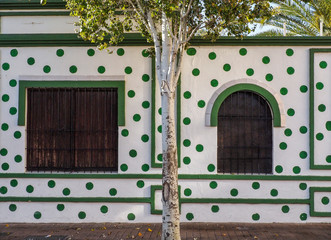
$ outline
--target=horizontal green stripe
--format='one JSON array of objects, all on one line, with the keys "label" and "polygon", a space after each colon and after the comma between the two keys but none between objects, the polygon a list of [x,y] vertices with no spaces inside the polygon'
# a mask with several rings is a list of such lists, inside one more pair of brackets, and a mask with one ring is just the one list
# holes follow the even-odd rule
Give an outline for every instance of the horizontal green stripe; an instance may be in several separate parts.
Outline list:
[{"label": "horizontal green stripe", "polygon": [[191,198],[184,198],[186,199],[181,199],[180,203],[222,203],[251,204],[308,204],[310,203],[310,199],[253,199],[233,198],[195,198],[189,199]]},{"label": "horizontal green stripe", "polygon": [[105,202],[126,203],[133,203],[131,202],[140,203],[149,203],[151,202],[150,198],[127,198],[99,197],[92,198],[84,197],[32,197],[0,197],[0,202]]}]

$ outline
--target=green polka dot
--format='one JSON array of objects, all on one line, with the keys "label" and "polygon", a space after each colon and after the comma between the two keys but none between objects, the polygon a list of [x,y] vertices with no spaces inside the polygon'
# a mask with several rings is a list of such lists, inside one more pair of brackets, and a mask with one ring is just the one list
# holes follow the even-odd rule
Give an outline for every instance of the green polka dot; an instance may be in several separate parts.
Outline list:
[{"label": "green polka dot", "polygon": [[14,158],[15,162],[18,163],[22,161],[22,156],[20,155],[16,155]]},{"label": "green polka dot", "polygon": [[272,81],[273,79],[273,75],[269,73],[267,75],[266,73],[265,79],[268,81]]},{"label": "green polka dot", "polygon": [[8,102],[10,97],[8,96],[10,95],[4,94],[2,97],[2,101],[4,102]]},{"label": "green polka dot", "polygon": [[57,204],[57,210],[59,211],[63,211],[65,208],[64,204]]},{"label": "green polka dot", "polygon": [[188,55],[193,56],[195,55],[197,51],[196,50],[195,48],[188,48],[186,52],[187,52]]},{"label": "green polka dot", "polygon": [[218,81],[215,79],[213,79],[213,81],[212,79],[210,83],[212,87],[217,87],[218,85]]},{"label": "green polka dot", "polygon": [[210,60],[212,60],[216,59],[216,53],[215,52],[211,52],[211,54],[210,52],[208,56]]},{"label": "green polka dot", "polygon": [[98,69],[97,68],[98,73],[102,74],[105,73],[106,70],[104,66],[99,66]]},{"label": "green polka dot", "polygon": [[196,150],[197,152],[201,152],[205,149],[204,148],[202,144],[198,144],[197,146],[196,144]]},{"label": "green polka dot", "polygon": [[189,139],[185,139],[183,142],[183,144],[185,147],[189,147],[191,145],[191,141]]},{"label": "green polka dot", "polygon": [[14,204],[10,204],[9,206],[9,210],[13,212],[17,210],[17,206]]},{"label": "green polka dot", "polygon": [[331,155],[328,155],[326,158],[326,162],[331,163]]},{"label": "green polka dot", "polygon": [[56,184],[57,183],[53,180],[49,180],[51,181],[48,181],[48,187],[50,188],[54,188]]},{"label": "green polka dot", "polygon": [[283,171],[283,167],[279,165],[278,164],[275,168],[275,171],[278,173],[282,173]]},{"label": "green polka dot", "polygon": [[145,48],[142,52],[142,56],[144,57],[148,57],[150,55],[148,50],[146,49]]},{"label": "green polka dot", "polygon": [[150,76],[148,74],[144,74],[143,76],[142,74],[142,79],[144,82],[148,82],[150,80]]},{"label": "green polka dot", "polygon": [[183,124],[185,125],[189,125],[191,123],[191,119],[187,117],[183,119]]},{"label": "green polka dot", "polygon": [[69,188],[64,188],[62,192],[63,194],[63,195],[67,196],[71,194],[69,193],[71,192]]},{"label": "green polka dot", "polygon": [[320,141],[324,139],[324,135],[322,133],[318,133],[317,135],[316,133],[316,139]]},{"label": "green polka dot", "polygon": [[7,187],[3,186],[0,188],[0,193],[2,194],[6,194],[8,191]]},{"label": "green polka dot", "polygon": [[133,149],[129,151],[129,152],[130,157],[134,157],[133,158],[137,156],[137,151]]},{"label": "green polka dot", "polygon": [[239,54],[242,56],[245,56],[247,53],[247,49],[246,48],[242,48],[239,50]]},{"label": "green polka dot", "polygon": [[295,166],[294,168],[293,166],[293,173],[295,174],[299,174],[301,172],[301,168],[299,166]]},{"label": "green polka dot", "polygon": [[331,121],[327,121],[325,125],[326,129],[329,131],[331,131]]},{"label": "green polka dot", "polygon": [[34,218],[36,219],[40,219],[42,215],[39,211],[36,211],[34,214]]},{"label": "green polka dot", "polygon": [[20,131],[15,131],[14,134],[14,138],[18,139],[21,138],[21,134],[22,135]]},{"label": "green polka dot", "polygon": [[183,159],[183,163],[187,165],[189,165],[191,161],[192,160],[188,157],[184,157]]},{"label": "green polka dot", "polygon": [[288,128],[284,130],[285,137],[286,136],[291,136],[292,134],[292,130]]},{"label": "green polka dot", "polygon": [[321,200],[322,204],[324,205],[328,205],[330,201],[328,197],[323,197]]},{"label": "green polka dot", "polygon": [[209,164],[207,168],[208,171],[211,172],[215,171],[215,165],[213,164]]},{"label": "green polka dot", "polygon": [[3,63],[2,65],[2,69],[5,71],[9,70],[10,68],[10,67],[9,63]]},{"label": "green polka dot", "polygon": [[300,158],[304,159],[307,158],[307,154],[308,155],[306,151],[301,151],[299,154]]},{"label": "green polka dot", "polygon": [[78,213],[79,220],[80,219],[85,219],[86,217],[86,213],[82,211]]},{"label": "green polka dot", "polygon": [[184,190],[184,195],[186,196],[190,196],[192,193],[191,189],[188,188]]},{"label": "green polka dot", "polygon": [[246,74],[249,76],[255,75],[254,74],[254,70],[251,68],[250,68],[246,70]]},{"label": "green polka dot", "polygon": [[118,50],[117,48],[117,55],[119,56],[123,56],[125,52],[123,48],[119,48]]},{"label": "green polka dot", "polygon": [[142,103],[142,107],[145,109],[148,109],[150,106],[150,102],[149,101],[145,101]]},{"label": "green polka dot", "polygon": [[270,63],[270,58],[268,56],[264,56],[262,59],[262,61],[265,65],[266,64]]},{"label": "green polka dot", "polygon": [[51,71],[51,67],[49,65],[45,65],[43,68],[43,72],[45,73],[49,73]]},{"label": "green polka dot", "polygon": [[27,63],[30,65],[34,65],[35,63],[35,59],[32,57],[31,57],[27,59]]},{"label": "green polka dot", "polygon": [[87,51],[87,55],[90,56],[94,56],[95,54],[95,50],[93,49],[88,49]]},{"label": "green polka dot", "polygon": [[288,213],[290,209],[289,206],[285,205],[283,206],[282,207],[282,212],[284,213]]},{"label": "green polka dot", "polygon": [[127,97],[133,98],[135,95],[135,91],[131,90],[129,91],[128,91],[127,95],[129,96]]},{"label": "green polka dot", "polygon": [[295,70],[293,67],[288,67],[287,69],[287,73],[290,75],[294,74]]},{"label": "green polka dot", "polygon": [[141,140],[144,142],[148,142],[149,140],[149,136],[147,134],[143,134],[145,135],[142,135]]},{"label": "green polka dot", "polygon": [[287,110],[288,117],[289,116],[294,116],[295,114],[295,110],[291,108]]},{"label": "green polka dot", "polygon": [[129,131],[127,129],[123,129],[121,132],[121,135],[125,137],[127,137],[129,135]]},{"label": "green polka dot", "polygon": [[92,182],[87,182],[89,183],[85,183],[87,184],[85,185],[87,190],[92,190],[94,186]]},{"label": "green polka dot", "polygon": [[106,213],[108,212],[108,207],[104,205],[100,207],[100,212],[105,214]]},{"label": "green polka dot", "polygon": [[9,164],[7,163],[3,163],[1,166],[1,167],[3,171],[7,171],[9,168]]},{"label": "green polka dot", "polygon": [[163,155],[162,154],[158,154],[157,156],[157,160],[162,162],[163,160]]},{"label": "green polka dot", "polygon": [[326,110],[326,106],[324,104],[320,104],[318,107],[318,109],[320,112],[324,112]]},{"label": "green polka dot", "polygon": [[18,185],[18,181],[16,179],[12,179],[10,182],[10,184],[12,187],[16,187]]},{"label": "green polka dot", "polygon": [[187,91],[186,92],[185,91],[183,95],[185,99],[187,99],[191,98],[191,92]]},{"label": "green polka dot", "polygon": [[9,82],[9,84],[11,87],[15,87],[17,85],[17,81],[15,79],[11,79]]},{"label": "green polka dot", "polygon": [[125,71],[126,74],[131,74],[133,70],[132,69],[130,66],[127,66],[124,71]]},{"label": "green polka dot", "polygon": [[227,72],[231,70],[231,65],[229,64],[224,64],[223,66],[223,70]]},{"label": "green polka dot", "polygon": [[300,132],[301,133],[303,134],[307,133],[308,130],[307,127],[303,126],[301,126],[299,130]]},{"label": "green polka dot", "polygon": [[307,219],[307,214],[306,213],[302,213],[300,216],[300,218],[303,222],[304,221]]},{"label": "green polka dot", "polygon": [[253,182],[252,184],[252,188],[256,190],[260,188],[260,183],[258,182]]},{"label": "green polka dot", "polygon": [[158,111],[159,115],[162,115],[162,108],[159,108]]},{"label": "green polka dot", "polygon": [[274,197],[278,196],[278,190],[274,189],[273,188],[270,192],[270,195]]},{"label": "green polka dot", "polygon": [[200,74],[200,70],[197,68],[196,68],[192,70],[192,74],[195,76],[198,76]]},{"label": "green polka dot", "polygon": [[127,217],[128,220],[131,221],[135,220],[135,215],[133,213],[129,213]]},{"label": "green polka dot", "polygon": [[288,56],[292,56],[294,53],[293,49],[289,48],[286,50],[286,55]]},{"label": "green polka dot", "polygon": [[206,104],[205,105],[205,101],[201,100],[199,101],[198,102],[198,107],[203,108],[204,108]]},{"label": "green polka dot", "polygon": [[214,213],[219,212],[219,206],[215,205],[214,204],[211,208],[211,211]]},{"label": "green polka dot", "polygon": [[282,151],[283,150],[287,149],[287,144],[285,142],[281,142],[279,145],[279,147]]},{"label": "green polka dot", "polygon": [[2,156],[6,156],[8,154],[8,150],[6,148],[2,148],[0,151],[0,155]]},{"label": "green polka dot", "polygon": [[324,84],[322,82],[318,82],[317,84],[316,82],[316,87],[318,90],[322,90],[324,88]]},{"label": "green polka dot", "polygon": [[160,125],[157,127],[157,131],[160,133],[162,133],[162,125]]},{"label": "green polka dot", "polygon": [[211,181],[209,185],[211,189],[213,189],[217,188],[218,185],[216,181]]},{"label": "green polka dot", "polygon": [[3,123],[1,126],[1,128],[3,131],[7,131],[9,129],[9,125],[7,123]]},{"label": "green polka dot", "polygon": [[144,164],[145,165],[142,165],[141,169],[143,170],[141,171],[147,172],[149,169],[150,168],[148,164]]},{"label": "green polka dot", "polygon": [[28,185],[26,188],[26,192],[31,193],[34,191],[34,187],[32,185]]},{"label": "green polka dot", "polygon": [[302,93],[306,93],[308,91],[308,87],[306,85],[302,85],[300,88],[300,90]]},{"label": "green polka dot", "polygon": [[138,188],[143,188],[145,184],[143,180],[139,180],[139,182],[138,180],[136,184]]},{"label": "green polka dot", "polygon": [[190,221],[194,219],[194,215],[191,213],[187,213],[186,215],[186,219]]},{"label": "green polka dot", "polygon": [[64,50],[63,49],[59,49],[56,51],[56,55],[59,57],[62,57],[64,54]]},{"label": "green polka dot", "polygon": [[133,120],[137,122],[141,120],[141,116],[139,114],[135,114],[133,117]]},{"label": "green polka dot", "polygon": [[127,164],[122,164],[120,167],[121,171],[125,172],[129,169],[128,168]]},{"label": "green polka dot", "polygon": [[260,219],[260,215],[257,213],[256,213],[252,215],[252,219],[255,221],[258,221]]},{"label": "green polka dot", "polygon": [[301,183],[300,182],[299,187],[301,190],[306,190],[307,188],[307,184],[305,183]]},{"label": "green polka dot", "polygon": [[117,190],[115,188],[111,188],[109,191],[110,196],[116,196],[117,194]]},{"label": "green polka dot", "polygon": [[284,87],[280,89],[280,92],[282,95],[286,95],[288,93],[288,89]]},{"label": "green polka dot", "polygon": [[325,69],[327,66],[327,62],[325,61],[321,61],[319,64],[320,68]]},{"label": "green polka dot", "polygon": [[234,188],[234,190],[233,188],[230,192],[231,196],[235,197],[236,196],[238,195],[238,190]]},{"label": "green polka dot", "polygon": [[17,113],[17,109],[15,107],[11,107],[9,110],[9,112],[11,115],[15,115]]},{"label": "green polka dot", "polygon": [[72,73],[73,74],[77,72],[77,67],[74,65],[72,65],[72,67],[71,65],[69,69],[70,73]]},{"label": "green polka dot", "polygon": [[16,57],[18,54],[18,50],[17,49],[13,49],[10,51],[10,55],[13,57]]}]

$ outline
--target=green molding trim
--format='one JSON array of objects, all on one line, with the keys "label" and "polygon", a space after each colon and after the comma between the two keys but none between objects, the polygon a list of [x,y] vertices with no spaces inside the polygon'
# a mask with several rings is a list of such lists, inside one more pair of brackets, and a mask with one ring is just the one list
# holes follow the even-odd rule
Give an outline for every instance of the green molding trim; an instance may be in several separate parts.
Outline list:
[{"label": "green molding trim", "polygon": [[78,87],[76,88],[83,87],[111,87],[118,88],[118,126],[125,126],[125,81],[29,81],[19,80],[19,92],[18,121],[18,125],[23,126],[25,125],[26,101],[26,88],[43,87]]},{"label": "green molding trim", "polygon": [[0,16],[69,16],[70,14],[70,12],[68,11],[31,11],[29,12],[25,11],[11,11],[7,12],[0,12]]},{"label": "green molding trim", "polygon": [[329,170],[331,169],[331,165],[319,165],[315,164],[314,159],[315,151],[315,132],[314,117],[315,119],[314,112],[314,105],[315,89],[314,68],[314,62],[315,64],[314,57],[315,53],[329,53],[331,52],[331,48],[311,48],[313,49],[309,49],[309,65],[310,69],[309,78],[309,101],[310,99],[309,108],[309,128],[310,150],[310,169],[315,170]]},{"label": "green molding trim", "polygon": [[[156,201],[155,192],[158,190],[162,190],[162,185],[151,185],[151,214],[162,215],[162,210],[158,209],[156,209]],[[179,210],[181,214],[181,187],[179,184],[178,188],[178,192],[179,206]]]},{"label": "green molding trim", "polygon": [[181,141],[181,75],[178,80],[176,96],[177,109],[176,113],[177,129],[176,128],[177,133],[176,138],[177,136],[177,152],[178,164],[178,168],[182,167],[181,166],[181,146],[182,148]]},{"label": "green molding trim", "polygon": [[310,216],[321,217],[331,217],[331,209],[330,212],[319,212],[315,211],[315,203],[314,193],[319,192],[331,192],[331,187],[311,187],[309,188],[310,200],[311,200],[310,207]]},{"label": "green molding trim", "polygon": [[210,120],[210,126],[217,126],[218,124],[218,112],[221,105],[226,98],[234,92],[246,90],[254,92],[264,97],[269,104],[270,105],[273,117],[273,123],[274,127],[280,127],[281,125],[281,118],[280,109],[277,101],[273,95],[270,92],[263,88],[259,86],[252,84],[245,83],[243,84],[237,84],[226,89],[221,93],[219,95],[215,101],[212,108]]},{"label": "green molding trim", "polygon": [[242,198],[183,198],[179,201],[182,203],[226,203],[245,204],[310,204],[310,199],[272,199]]},{"label": "green molding trim", "polygon": [[40,0],[1,0],[0,5],[0,9],[65,9],[66,7],[66,2],[61,0],[47,0],[47,4],[45,5],[40,4]]},{"label": "green molding trim", "polygon": [[78,198],[72,197],[0,197],[0,202],[97,202],[128,203],[150,203],[152,199],[148,198],[129,198],[125,197],[120,198],[108,197],[96,197],[92,198],[86,197],[76,197]]}]

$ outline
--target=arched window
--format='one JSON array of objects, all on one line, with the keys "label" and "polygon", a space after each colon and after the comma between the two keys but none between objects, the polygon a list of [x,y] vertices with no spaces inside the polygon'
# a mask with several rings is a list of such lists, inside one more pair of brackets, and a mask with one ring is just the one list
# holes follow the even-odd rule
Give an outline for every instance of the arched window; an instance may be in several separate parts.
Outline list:
[{"label": "arched window", "polygon": [[247,174],[272,173],[272,117],[269,105],[265,99],[256,93],[249,91],[239,91],[231,94],[224,100],[219,109],[218,116],[218,173],[234,173]]}]

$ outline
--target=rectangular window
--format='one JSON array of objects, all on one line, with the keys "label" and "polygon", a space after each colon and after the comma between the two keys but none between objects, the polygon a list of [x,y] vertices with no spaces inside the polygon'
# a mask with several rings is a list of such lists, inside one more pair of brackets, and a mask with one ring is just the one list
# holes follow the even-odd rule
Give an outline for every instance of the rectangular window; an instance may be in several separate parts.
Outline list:
[{"label": "rectangular window", "polygon": [[117,171],[118,163],[118,97],[117,88],[27,88],[27,170],[32,171]]}]

